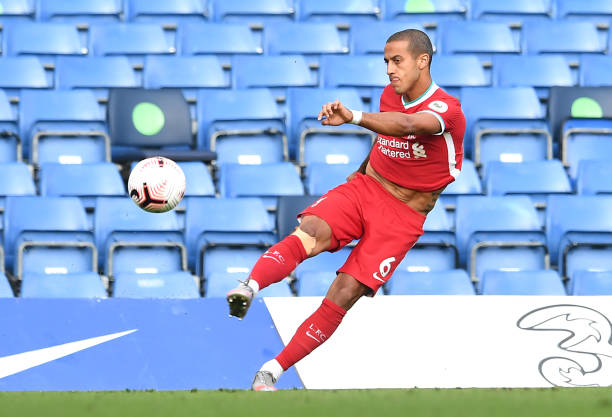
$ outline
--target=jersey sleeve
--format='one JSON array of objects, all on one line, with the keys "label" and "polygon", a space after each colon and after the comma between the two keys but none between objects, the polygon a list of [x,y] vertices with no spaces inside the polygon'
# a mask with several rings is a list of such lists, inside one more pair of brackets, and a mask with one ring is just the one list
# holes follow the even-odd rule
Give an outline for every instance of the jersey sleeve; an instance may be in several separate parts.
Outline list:
[{"label": "jersey sleeve", "polygon": [[418,112],[421,113],[428,113],[434,115],[438,120],[441,126],[441,130],[434,135],[441,135],[445,132],[450,130],[456,123],[456,121],[462,117],[462,113],[460,105],[458,101],[453,99],[454,100],[437,99],[439,100],[434,100],[427,104],[426,108]]}]

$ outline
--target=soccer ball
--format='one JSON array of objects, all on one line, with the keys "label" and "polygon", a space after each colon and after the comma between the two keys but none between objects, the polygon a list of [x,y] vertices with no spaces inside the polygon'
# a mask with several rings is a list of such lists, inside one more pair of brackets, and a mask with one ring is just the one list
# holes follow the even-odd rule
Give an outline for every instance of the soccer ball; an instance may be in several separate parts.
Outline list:
[{"label": "soccer ball", "polygon": [[128,192],[133,201],[143,210],[156,213],[166,212],[175,208],[183,198],[186,185],[185,177],[181,168],[173,161],[167,158],[158,156],[145,159],[140,161],[133,169],[130,174],[128,182]]}]

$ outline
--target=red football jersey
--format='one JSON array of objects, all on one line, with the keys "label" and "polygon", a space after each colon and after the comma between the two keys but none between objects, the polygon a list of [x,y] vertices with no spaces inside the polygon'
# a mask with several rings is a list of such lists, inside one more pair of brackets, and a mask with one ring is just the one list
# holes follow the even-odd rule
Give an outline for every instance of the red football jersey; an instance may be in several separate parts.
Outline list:
[{"label": "red football jersey", "polygon": [[432,135],[410,135],[402,137],[379,135],[370,156],[370,162],[373,168],[385,178],[403,187],[425,192],[433,191],[442,188],[455,180],[460,172],[463,158],[463,140],[466,125],[460,102],[433,83],[422,96],[411,102],[404,101],[404,97],[395,93],[389,84],[380,97],[380,112],[392,111],[410,114],[425,112],[432,114],[438,119],[442,128],[439,133]]}]

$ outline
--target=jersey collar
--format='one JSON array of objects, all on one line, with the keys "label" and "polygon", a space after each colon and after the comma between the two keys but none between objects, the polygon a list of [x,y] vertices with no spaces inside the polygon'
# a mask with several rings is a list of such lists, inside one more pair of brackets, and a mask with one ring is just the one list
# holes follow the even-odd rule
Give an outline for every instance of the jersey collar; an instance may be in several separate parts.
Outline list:
[{"label": "jersey collar", "polygon": [[421,96],[414,100],[410,101],[409,102],[405,101],[404,95],[401,96],[402,103],[405,109],[408,109],[413,107],[421,103],[426,100],[433,95],[433,94],[438,88],[438,86],[432,80],[432,82],[428,88]]}]

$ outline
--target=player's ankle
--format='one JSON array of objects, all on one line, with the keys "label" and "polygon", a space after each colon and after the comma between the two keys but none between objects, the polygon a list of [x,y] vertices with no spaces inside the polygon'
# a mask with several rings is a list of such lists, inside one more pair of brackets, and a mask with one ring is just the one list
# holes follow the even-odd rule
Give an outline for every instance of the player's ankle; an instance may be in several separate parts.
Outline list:
[{"label": "player's ankle", "polygon": [[265,363],[264,363],[260,369],[260,371],[266,371],[271,373],[273,377],[275,382],[278,381],[278,380],[284,371],[282,367],[279,362],[275,359],[273,359],[269,361]]},{"label": "player's ankle", "polygon": [[250,278],[244,283],[252,290],[253,294],[253,297],[255,297],[258,293],[260,289],[259,283],[253,279],[251,278]]}]

